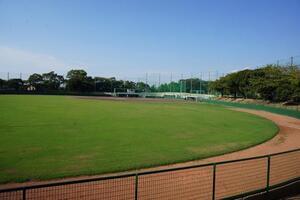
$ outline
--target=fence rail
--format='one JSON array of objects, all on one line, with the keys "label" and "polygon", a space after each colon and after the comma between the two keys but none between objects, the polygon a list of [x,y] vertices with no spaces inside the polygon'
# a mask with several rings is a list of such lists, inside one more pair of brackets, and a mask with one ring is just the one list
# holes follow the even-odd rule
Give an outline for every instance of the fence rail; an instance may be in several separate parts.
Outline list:
[{"label": "fence rail", "polygon": [[300,149],[296,149],[288,151],[272,154],[241,159],[183,167],[169,168],[167,169],[130,173],[114,176],[107,176],[103,177],[43,184],[5,189],[0,190],[0,199],[20,199],[24,200],[45,199],[130,199],[134,200],[147,199],[216,199],[235,198],[242,197],[261,192],[267,193],[274,188],[296,181],[300,181]]}]

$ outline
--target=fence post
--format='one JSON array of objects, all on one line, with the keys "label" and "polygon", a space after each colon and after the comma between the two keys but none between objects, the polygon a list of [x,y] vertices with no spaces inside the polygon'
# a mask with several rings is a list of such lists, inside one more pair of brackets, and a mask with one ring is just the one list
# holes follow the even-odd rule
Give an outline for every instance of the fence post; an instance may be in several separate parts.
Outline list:
[{"label": "fence post", "polygon": [[267,162],[268,160],[267,169],[267,180],[266,189],[267,195],[269,193],[270,181],[270,166],[271,162],[270,164],[271,158],[270,154],[267,158],[268,158]]},{"label": "fence post", "polygon": [[212,200],[215,200],[215,190],[216,182],[215,184],[216,180],[216,164],[214,164],[213,167],[213,179],[212,194]]},{"label": "fence post", "polygon": [[22,200],[26,200],[26,190],[25,187],[22,191]]},{"label": "fence post", "polygon": [[135,178],[135,200],[138,200],[138,173],[136,173]]}]

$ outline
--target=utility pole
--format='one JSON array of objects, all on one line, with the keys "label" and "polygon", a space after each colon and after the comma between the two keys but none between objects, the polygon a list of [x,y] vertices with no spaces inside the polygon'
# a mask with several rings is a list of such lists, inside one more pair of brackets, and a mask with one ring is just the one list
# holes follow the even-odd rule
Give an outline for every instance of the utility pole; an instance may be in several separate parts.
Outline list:
[{"label": "utility pole", "polygon": [[7,76],[7,78],[8,82],[10,78],[9,75],[10,75],[8,71]]},{"label": "utility pole", "polygon": [[293,59],[294,57],[292,55],[291,60],[291,66],[293,66]]}]

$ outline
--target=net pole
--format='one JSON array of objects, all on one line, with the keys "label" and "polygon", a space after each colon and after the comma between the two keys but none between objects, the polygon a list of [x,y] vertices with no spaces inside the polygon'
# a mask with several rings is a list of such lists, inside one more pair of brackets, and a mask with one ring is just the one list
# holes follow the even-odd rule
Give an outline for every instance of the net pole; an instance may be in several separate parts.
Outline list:
[{"label": "net pole", "polygon": [[180,87],[180,93],[182,93],[182,88],[183,90],[182,85],[183,87],[182,83],[183,79],[183,74],[181,74]]},{"label": "net pole", "polygon": [[191,85],[190,93],[192,93],[193,86],[192,85],[193,80],[192,79],[192,73],[191,75],[191,80],[190,78],[191,82],[191,83],[190,87]]},{"label": "net pole", "polygon": [[158,90],[160,93],[161,80],[160,74],[159,72],[158,78],[158,82],[159,90]]},{"label": "net pole", "polygon": [[200,89],[199,93],[202,94],[202,71],[200,74],[200,79],[199,84],[200,82],[200,86],[199,91]]}]

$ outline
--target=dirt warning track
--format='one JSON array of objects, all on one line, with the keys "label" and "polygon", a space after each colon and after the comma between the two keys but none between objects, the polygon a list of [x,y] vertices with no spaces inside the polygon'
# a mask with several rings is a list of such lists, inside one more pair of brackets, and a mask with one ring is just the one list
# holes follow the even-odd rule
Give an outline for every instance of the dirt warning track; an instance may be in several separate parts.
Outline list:
[{"label": "dirt warning track", "polygon": [[[82,183],[71,184],[52,187],[39,188],[30,190],[26,193],[26,199],[130,199],[134,199],[136,195],[140,199],[211,199],[212,195],[213,165],[202,167],[157,173],[143,174],[143,172],[196,165],[259,156],[281,152],[290,150],[300,148],[300,120],[294,118],[261,111],[241,109],[234,109],[243,112],[247,112],[261,116],[273,121],[279,128],[278,134],[270,140],[262,144],[240,151],[210,158],[182,163],[139,170],[139,172],[138,183],[135,176]],[[266,172],[268,161],[266,158],[252,160],[218,165],[216,169],[216,180],[215,191],[216,199],[219,199],[266,187],[267,179]],[[299,151],[281,155],[275,156],[271,158],[271,164],[270,185],[274,185],[300,176],[300,152]],[[60,180],[37,182],[38,181],[18,184],[10,184],[2,185],[0,188],[7,188],[23,186],[28,186],[49,183],[58,183],[64,181],[70,181],[101,177],[103,176],[86,176]],[[17,199],[23,195],[21,191],[12,193],[4,193],[0,194],[0,199]],[[112,174],[110,175],[120,175],[125,174],[128,172]],[[135,187],[136,183],[138,186],[136,191]]]}]

